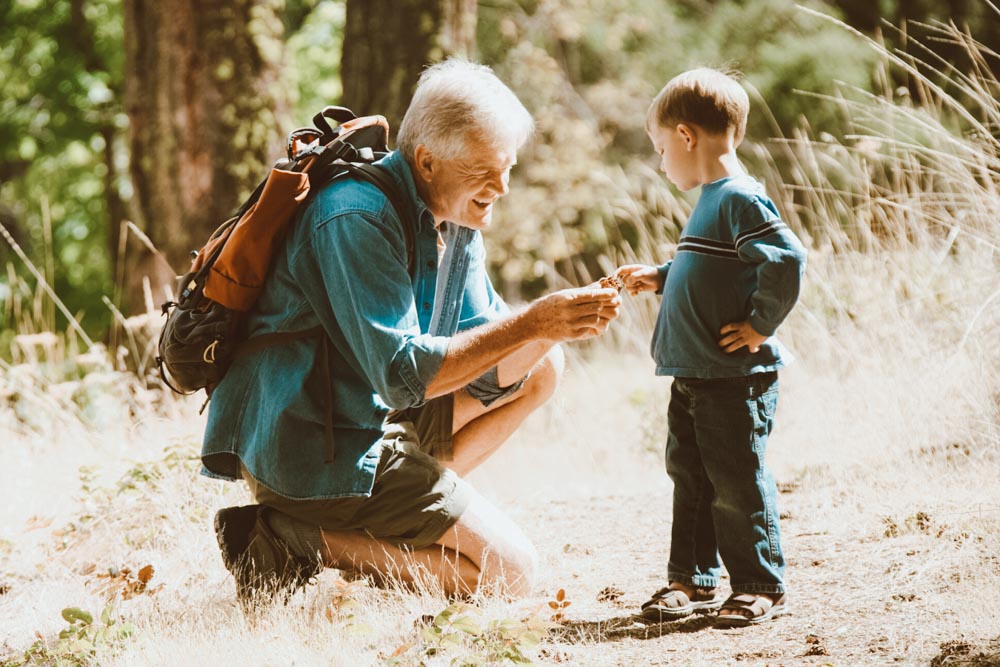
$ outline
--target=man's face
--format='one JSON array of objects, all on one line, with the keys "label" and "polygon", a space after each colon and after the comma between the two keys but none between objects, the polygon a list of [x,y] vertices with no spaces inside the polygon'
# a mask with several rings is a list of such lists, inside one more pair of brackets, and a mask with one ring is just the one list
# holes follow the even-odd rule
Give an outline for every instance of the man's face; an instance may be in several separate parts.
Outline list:
[{"label": "man's face", "polygon": [[510,170],[516,162],[515,150],[499,148],[477,138],[466,141],[466,149],[463,155],[453,160],[444,160],[432,157],[431,171],[420,174],[426,178],[426,203],[437,223],[446,220],[458,225],[474,229],[484,229],[490,224],[495,201],[508,192]]},{"label": "man's face", "polygon": [[674,128],[663,127],[657,125],[650,130],[649,136],[653,144],[654,149],[661,158],[660,169],[674,185],[682,191],[688,190],[698,185],[694,167],[693,153],[683,132]]}]

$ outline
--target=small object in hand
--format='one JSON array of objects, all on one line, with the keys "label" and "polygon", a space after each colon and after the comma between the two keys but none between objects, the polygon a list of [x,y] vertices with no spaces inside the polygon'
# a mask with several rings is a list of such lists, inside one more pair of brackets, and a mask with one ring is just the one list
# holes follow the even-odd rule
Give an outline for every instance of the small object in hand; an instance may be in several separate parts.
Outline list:
[{"label": "small object in hand", "polygon": [[614,288],[621,292],[624,287],[624,283],[620,277],[616,275],[603,277],[599,281],[600,286],[603,288]]}]

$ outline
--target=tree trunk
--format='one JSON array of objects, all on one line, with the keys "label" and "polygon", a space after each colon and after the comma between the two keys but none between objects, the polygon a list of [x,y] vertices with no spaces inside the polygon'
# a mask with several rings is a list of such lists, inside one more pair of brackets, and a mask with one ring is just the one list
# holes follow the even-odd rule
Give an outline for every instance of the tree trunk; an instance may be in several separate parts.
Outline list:
[{"label": "tree trunk", "polygon": [[[130,167],[139,225],[170,264],[151,257],[131,257],[128,261],[132,295],[141,289],[143,271],[150,277],[156,302],[162,300],[163,286],[190,268],[190,252],[200,247],[213,230],[233,212],[282,152],[283,133],[290,124],[285,86],[278,78],[284,53],[282,25],[275,0],[125,0],[125,100],[129,121]],[[128,304],[136,302],[134,297],[123,300]]]},{"label": "tree trunk", "polygon": [[475,44],[476,0],[347,0],[341,67],[343,87],[343,104],[361,115],[382,114],[388,119],[394,136],[411,97],[420,73],[425,66],[453,55],[471,57]]}]

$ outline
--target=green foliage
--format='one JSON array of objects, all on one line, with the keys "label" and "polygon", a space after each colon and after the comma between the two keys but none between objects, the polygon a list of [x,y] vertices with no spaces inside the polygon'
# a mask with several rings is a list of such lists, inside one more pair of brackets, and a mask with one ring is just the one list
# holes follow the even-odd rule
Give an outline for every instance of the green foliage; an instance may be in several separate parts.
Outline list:
[{"label": "green foliage", "polygon": [[[111,292],[107,245],[109,224],[108,198],[127,188],[123,175],[126,159],[123,134],[127,121],[122,104],[122,31],[121,0],[96,0],[85,2],[21,0],[4,4],[0,12],[0,209],[6,209],[6,221],[18,220],[15,234],[38,266],[46,268],[47,277],[73,312],[86,311],[86,323],[90,331],[108,323],[99,296]],[[0,261],[11,260],[5,243],[0,243]]]},{"label": "green foliage", "polygon": [[292,65],[286,73],[286,79],[295,92],[293,116],[295,124],[302,125],[310,123],[312,116],[325,106],[338,103],[342,93],[339,67],[345,15],[344,3],[328,0],[317,1],[297,28],[288,38],[289,61]]},{"label": "green foliage", "polygon": [[[815,128],[838,134],[841,125],[835,106],[828,104],[818,104],[815,99],[796,91],[833,94],[835,83],[870,90],[877,59],[874,51],[860,47],[854,36],[829,22],[801,11],[792,0],[718,3],[709,14],[695,18],[702,29],[687,50],[695,60],[711,65],[731,65],[745,73],[747,80],[760,94],[752,107],[747,137],[759,140],[774,135],[774,128],[760,104],[765,104],[781,131],[786,134],[803,121]],[[837,16],[836,12],[828,3],[807,3],[822,13]]]},{"label": "green foliage", "polygon": [[[123,497],[144,498],[160,490],[161,483],[171,474],[181,471],[185,477],[194,476],[201,465],[195,443],[177,443],[165,447],[161,458],[153,460],[132,463],[131,467],[124,471],[112,487],[99,483],[96,467],[82,466],[79,470],[81,488],[75,518],[59,531],[64,549],[91,528],[98,518],[107,516],[113,506],[123,501]],[[135,528],[145,529],[148,524],[140,519]],[[131,537],[126,531],[123,535],[127,542]]]},{"label": "green foliage", "polygon": [[62,667],[83,667],[98,663],[98,654],[119,649],[137,631],[130,622],[124,622],[115,615],[114,603],[109,603],[102,611],[97,622],[89,611],[75,607],[69,607],[62,610],[61,614],[68,626],[61,630],[55,642],[40,638],[27,649],[21,661],[13,661],[6,663],[5,667],[13,667],[17,665],[56,665]]},{"label": "green foliage", "polygon": [[[744,157],[753,165],[775,166],[782,181],[797,181],[799,166],[788,153],[758,150],[753,144],[778,134],[794,135],[804,123],[813,136],[842,140],[847,132],[842,105],[815,95],[839,96],[849,89],[871,90],[881,57],[847,29],[797,8],[795,0],[678,1],[646,0],[506,0],[478,4],[477,58],[493,66],[527,104],[537,120],[538,134],[514,173],[513,194],[500,204],[489,236],[491,269],[506,296],[528,298],[555,286],[583,281],[607,271],[602,263],[642,253],[650,261],[663,257],[676,239],[691,199],[673,194],[652,167],[656,163],[644,131],[645,110],[658,89],[678,72],[696,65],[732,66],[742,71],[755,91]],[[111,294],[112,229],[127,212],[130,195],[123,89],[122,0],[12,0],[0,6],[0,221],[18,220],[15,236],[73,313],[82,315],[86,330],[97,337],[112,320],[99,298]],[[279,13],[285,30],[287,67],[279,84],[292,89],[294,124],[307,123],[319,107],[340,101],[339,65],[345,16],[344,0],[287,0]],[[995,49],[1000,23],[991,9],[973,0],[863,3],[856,0],[810,0],[804,5],[835,17],[841,9],[849,22],[863,30],[876,31],[879,20],[956,21]],[[15,326],[32,331],[63,328],[64,323],[29,280],[12,279],[0,275],[0,305],[4,312],[0,349],[6,349]],[[948,65],[925,51],[931,48],[964,67],[973,62],[953,38],[934,33],[926,46],[905,46],[946,73]],[[848,190],[858,174],[829,162],[830,186]],[[10,263],[23,277],[24,269],[0,241],[0,264]],[[914,97],[924,93],[911,73],[901,76]],[[885,30],[889,44],[903,42],[893,29]],[[18,300],[22,318],[15,317],[13,301]],[[854,211],[844,210],[835,219],[850,217]]]},{"label": "green foliage", "polygon": [[[685,195],[677,198],[653,168],[656,160],[644,131],[646,109],[659,88],[680,71],[699,65],[739,67],[767,107],[757,101],[751,110],[750,139],[765,140],[777,129],[788,133],[803,120],[828,132],[838,133],[838,108],[795,91],[834,93],[834,80],[868,89],[877,59],[873,50],[858,47],[854,36],[840,27],[798,9],[792,0],[746,2],[665,4],[654,0],[577,0],[559,3],[522,3],[480,7],[480,54],[518,94],[536,118],[537,132],[513,176],[512,193],[499,207],[489,235],[491,266],[506,296],[530,298],[554,286],[585,283],[609,271],[600,260],[642,257],[644,261],[661,261],[675,242],[692,201]],[[835,12],[829,5],[817,4],[824,12]]]},{"label": "green foliage", "polygon": [[416,639],[399,647],[385,662],[390,665],[417,665],[424,667],[432,658],[437,665],[446,660],[454,666],[513,664],[534,664],[529,654],[556,624],[543,619],[537,614],[526,619],[503,618],[486,621],[477,607],[455,602],[442,610],[420,630]]},{"label": "green foliage", "polygon": [[330,597],[329,602],[323,610],[323,616],[331,623],[336,624],[346,632],[353,635],[362,635],[371,634],[373,630],[372,626],[360,620],[355,612],[361,607],[356,597],[357,592],[367,587],[367,582],[363,580],[357,580],[347,581],[340,579],[334,582],[335,589]]},{"label": "green foliage", "polygon": [[[113,231],[127,212],[132,187],[128,176],[127,117],[124,109],[122,0],[51,1],[15,0],[0,5],[0,219],[74,314],[81,314],[84,328],[96,338],[111,323],[111,316],[100,297],[112,294]],[[298,125],[307,122],[319,107],[336,102],[340,96],[339,65],[344,3],[330,0],[287,0],[282,14],[289,46],[287,74],[282,83],[297,92],[293,118]],[[32,302],[34,287],[0,274],[0,306],[4,312],[2,349],[6,348],[15,325],[25,332],[64,328],[66,322],[56,315],[27,322],[15,317],[10,304],[15,297],[26,303]],[[18,274],[28,276],[28,271],[0,239],[0,266],[11,265]]]},{"label": "green foliage", "polygon": [[189,473],[193,474],[197,471],[200,464],[200,458],[196,452],[196,447],[191,444],[176,444],[166,447],[163,451],[164,455],[161,459],[137,463],[123,474],[117,484],[117,494],[128,492],[135,492],[144,493],[148,491],[145,487],[157,488],[159,482],[165,478],[168,473],[183,467]]}]

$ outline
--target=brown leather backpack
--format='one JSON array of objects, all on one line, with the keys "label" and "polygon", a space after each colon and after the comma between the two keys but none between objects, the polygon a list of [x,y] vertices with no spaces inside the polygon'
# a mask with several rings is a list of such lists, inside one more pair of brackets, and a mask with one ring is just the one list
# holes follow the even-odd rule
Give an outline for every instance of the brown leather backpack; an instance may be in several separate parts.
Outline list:
[{"label": "brown leather backpack", "polygon": [[[288,137],[287,158],[278,162],[236,213],[216,230],[195,255],[191,270],[180,280],[178,300],[165,302],[161,308],[167,319],[159,337],[157,364],[164,383],[177,393],[190,394],[204,388],[209,396],[235,357],[298,339],[324,335],[320,327],[297,332],[267,334],[245,339],[242,323],[258,298],[273,258],[283,242],[289,226],[310,196],[333,179],[349,177],[365,180],[377,186],[387,197],[403,224],[410,274],[413,270],[414,226],[412,222],[412,205],[407,203],[392,177],[372,163],[387,153],[388,125],[383,116],[357,117],[344,107],[327,107],[312,119],[316,127],[295,129]],[[326,119],[335,120],[340,125],[332,129]]]}]

